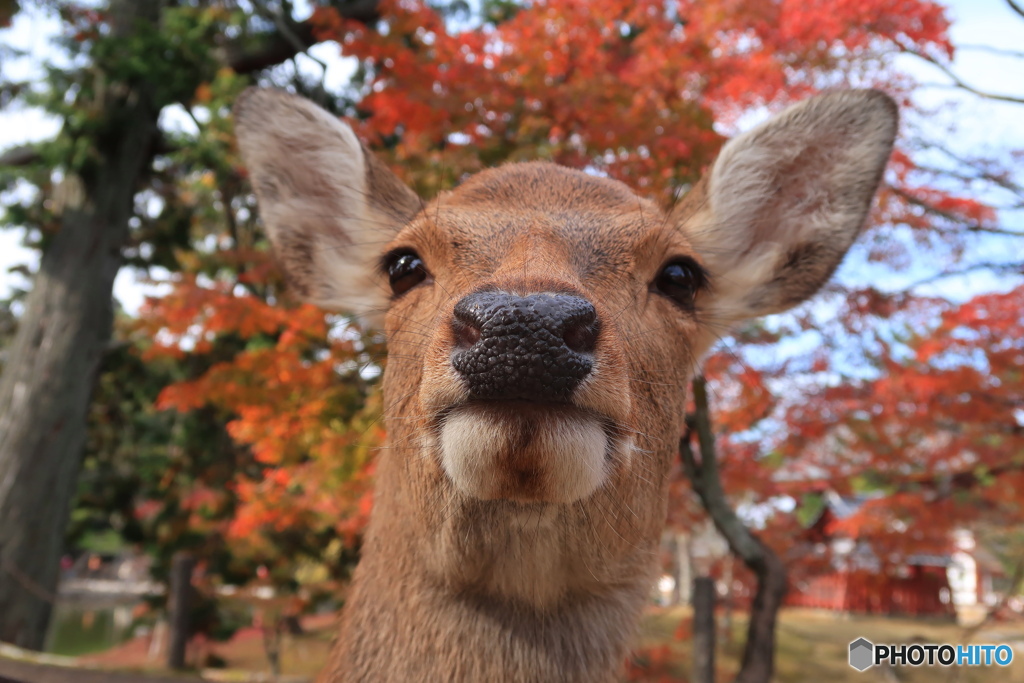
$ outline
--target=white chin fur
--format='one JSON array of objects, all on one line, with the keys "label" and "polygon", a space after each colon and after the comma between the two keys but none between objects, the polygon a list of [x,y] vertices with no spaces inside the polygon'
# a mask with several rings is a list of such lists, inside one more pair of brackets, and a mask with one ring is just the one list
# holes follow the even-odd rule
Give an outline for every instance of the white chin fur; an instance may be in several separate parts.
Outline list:
[{"label": "white chin fur", "polygon": [[589,496],[605,481],[607,475],[606,456],[610,444],[600,421],[572,409],[518,412],[506,406],[462,406],[448,415],[441,430],[440,447],[443,468],[456,487],[465,494],[482,500],[505,499],[529,502],[571,503]]}]

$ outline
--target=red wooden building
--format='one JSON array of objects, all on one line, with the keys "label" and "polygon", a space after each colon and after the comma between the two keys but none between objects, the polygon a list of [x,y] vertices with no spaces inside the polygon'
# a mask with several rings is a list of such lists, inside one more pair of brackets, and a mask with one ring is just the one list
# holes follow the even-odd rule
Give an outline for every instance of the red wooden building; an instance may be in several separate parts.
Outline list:
[{"label": "red wooden building", "polygon": [[895,576],[863,570],[851,570],[841,569],[811,578],[800,586],[795,586],[787,598],[787,605],[826,609],[851,613],[914,616],[942,616],[955,617],[955,609],[950,598],[950,589],[945,567],[910,565],[907,569],[907,576]]},{"label": "red wooden building", "polygon": [[956,612],[946,571],[953,561],[950,554],[913,554],[898,564],[883,563],[869,541],[848,532],[850,526],[842,523],[858,513],[864,504],[873,499],[866,497],[841,497],[832,492],[825,492],[826,504],[818,518],[806,531],[804,541],[816,552],[829,558],[823,570],[809,577],[795,580],[787,598],[787,605],[825,609],[860,614],[946,617],[955,618]]}]

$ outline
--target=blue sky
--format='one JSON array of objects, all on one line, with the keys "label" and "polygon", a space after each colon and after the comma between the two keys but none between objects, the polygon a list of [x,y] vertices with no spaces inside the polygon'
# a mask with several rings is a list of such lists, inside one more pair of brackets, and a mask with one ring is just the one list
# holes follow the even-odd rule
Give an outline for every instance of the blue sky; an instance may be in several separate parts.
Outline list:
[{"label": "blue sky", "polygon": [[[1011,149],[1024,149],[1024,106],[983,100],[943,87],[930,87],[920,90],[916,96],[921,104],[931,107],[943,102],[955,102],[955,108],[945,109],[939,117],[920,123],[947,137],[951,146],[964,155],[1004,155]],[[957,0],[947,3],[953,20],[952,37],[956,45],[978,45],[1009,50],[1021,50],[1024,45],[1024,19],[1013,13],[1002,0]],[[27,51],[25,59],[5,59],[1,68],[4,79],[38,78],[41,62],[60,58],[48,41],[58,28],[55,20],[36,10],[28,10],[20,15],[11,28],[0,31],[0,43]],[[960,49],[953,68],[962,79],[983,91],[1024,96],[1024,61],[980,50]],[[849,283],[871,281],[896,289],[933,272],[932,262],[914,262],[902,272],[868,263],[865,245],[855,248],[839,273],[840,280]],[[36,111],[10,106],[0,112],[0,149],[54,135],[59,125]],[[980,273],[945,280],[917,291],[923,294],[941,294],[957,301],[982,290],[1005,290],[1020,283],[1021,278]],[[25,286],[21,277],[7,273],[7,268],[18,263],[35,263],[35,254],[19,246],[22,230],[0,229],[0,297],[5,296],[11,286]],[[964,255],[965,262],[1015,259],[1021,262],[1024,250],[1021,239],[978,240]],[[137,282],[137,274],[124,268],[115,285],[115,295],[129,311],[137,310],[147,289]],[[911,57],[899,57],[898,66],[924,83],[940,85],[950,82],[937,69]],[[343,80],[349,70],[333,45],[317,46],[316,57],[330,64],[329,82]],[[1024,228],[1024,211],[1001,216],[1002,222],[1015,229]]]}]

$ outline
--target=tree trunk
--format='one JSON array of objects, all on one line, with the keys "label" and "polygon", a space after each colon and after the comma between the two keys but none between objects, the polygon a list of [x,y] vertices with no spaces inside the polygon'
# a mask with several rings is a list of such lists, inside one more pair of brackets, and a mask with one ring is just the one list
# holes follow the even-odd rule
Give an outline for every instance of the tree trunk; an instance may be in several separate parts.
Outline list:
[{"label": "tree trunk", "polygon": [[693,613],[692,666],[692,683],[715,683],[715,649],[716,645],[715,630],[715,611],[716,591],[714,581],[711,577],[696,577],[693,581],[692,593]]},{"label": "tree trunk", "polygon": [[[138,181],[148,162],[155,135],[158,112],[143,92],[132,90],[119,97],[109,97],[105,113],[106,135],[97,135],[94,143],[99,159],[90,173],[84,174],[82,199],[63,210],[61,227],[43,256],[0,379],[0,636],[0,640],[33,649],[42,649],[56,587],[65,529],[85,441],[86,414],[97,371],[111,334],[113,281],[121,264],[121,249],[126,238]],[[111,3],[115,31],[128,29],[140,16],[130,0]],[[77,177],[69,173],[64,182],[74,182]],[[158,8],[159,2],[138,4]]]},{"label": "tree trunk", "polygon": [[725,558],[722,579],[725,586],[725,593],[723,603],[723,623],[722,625],[724,645],[731,650],[733,642],[733,617],[734,595],[733,584],[734,580],[733,571],[733,561],[731,556]]},{"label": "tree trunk", "polygon": [[[743,524],[729,504],[721,485],[707,399],[706,380],[698,375],[692,382],[695,412],[687,417],[687,432],[680,441],[680,455],[685,473],[717,529],[726,539],[733,554],[739,557],[757,578],[757,590],[752,605],[741,668],[733,683],[768,683],[773,678],[775,651],[775,630],[778,613],[788,588],[786,568],[776,554]],[[701,458],[698,463],[690,444],[691,431],[697,434]]]},{"label": "tree trunk", "polygon": [[168,650],[167,667],[173,670],[183,670],[186,666],[187,645],[191,635],[191,626],[190,622],[192,602],[192,574],[195,567],[195,560],[189,553],[180,551],[173,556],[170,580],[169,610],[170,640]]}]

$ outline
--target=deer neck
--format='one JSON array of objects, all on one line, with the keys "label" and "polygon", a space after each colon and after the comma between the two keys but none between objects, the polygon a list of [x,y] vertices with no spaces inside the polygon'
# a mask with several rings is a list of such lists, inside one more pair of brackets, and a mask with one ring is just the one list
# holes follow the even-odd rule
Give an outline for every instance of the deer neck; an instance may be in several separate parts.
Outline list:
[{"label": "deer neck", "polygon": [[[653,545],[635,536],[633,552],[602,557],[597,528],[590,537],[573,532],[588,512],[575,506],[452,499],[438,503],[439,489],[412,485],[429,473],[419,471],[416,458],[389,450],[379,469],[378,499],[344,615],[342,632],[330,669],[358,680],[435,680],[600,681],[617,679],[652,579]],[[429,506],[419,497],[434,497]]]}]

